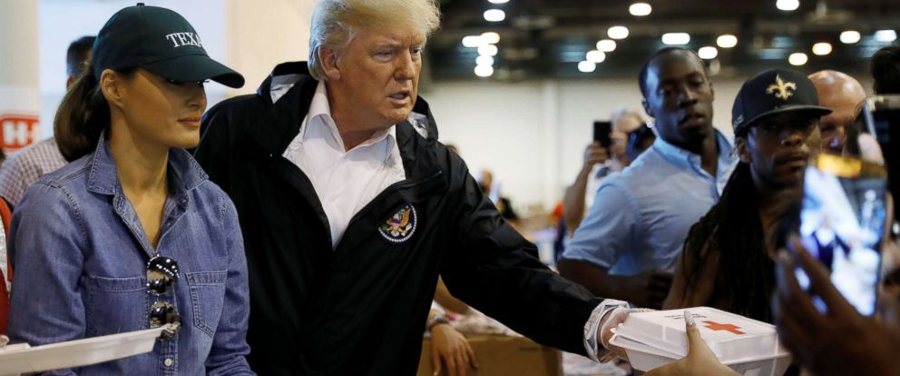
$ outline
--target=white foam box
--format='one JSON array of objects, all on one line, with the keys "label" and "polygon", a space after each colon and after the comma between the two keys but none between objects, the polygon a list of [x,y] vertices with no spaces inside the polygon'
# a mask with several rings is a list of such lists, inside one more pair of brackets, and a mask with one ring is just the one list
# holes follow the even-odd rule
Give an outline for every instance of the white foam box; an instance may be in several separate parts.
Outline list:
[{"label": "white foam box", "polygon": [[[695,307],[689,309],[704,339],[719,361],[745,376],[781,376],[790,364],[790,354],[778,343],[776,330],[773,325],[709,307]],[[645,371],[664,365],[687,355],[687,343],[683,309],[674,310],[633,313],[615,331],[616,335],[610,343],[625,349],[634,368]]]},{"label": "white foam box", "polygon": [[79,367],[146,353],[152,350],[164,327],[159,328],[109,335],[32,347],[25,344],[12,345],[0,348],[0,375],[17,375],[21,373],[39,372],[57,369]]}]

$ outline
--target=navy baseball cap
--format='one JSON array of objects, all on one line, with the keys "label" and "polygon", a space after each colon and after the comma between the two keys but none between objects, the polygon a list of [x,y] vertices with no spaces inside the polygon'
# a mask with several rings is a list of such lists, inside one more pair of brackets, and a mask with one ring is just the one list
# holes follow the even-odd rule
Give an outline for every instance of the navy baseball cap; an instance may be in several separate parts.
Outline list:
[{"label": "navy baseball cap", "polygon": [[764,116],[791,111],[804,111],[820,116],[829,115],[833,110],[820,106],[818,96],[814,85],[806,76],[794,71],[782,69],[769,69],[744,82],[735,100],[732,111],[732,118],[734,133],[738,134]]},{"label": "navy baseball cap", "polygon": [[120,70],[140,67],[169,80],[184,82],[197,82],[209,79],[233,88],[244,86],[244,79],[242,75],[210,58],[203,47],[200,37],[191,25],[179,14],[169,9],[139,4],[125,8],[112,16],[99,32],[93,47],[92,63],[95,77],[98,82],[104,69]]}]

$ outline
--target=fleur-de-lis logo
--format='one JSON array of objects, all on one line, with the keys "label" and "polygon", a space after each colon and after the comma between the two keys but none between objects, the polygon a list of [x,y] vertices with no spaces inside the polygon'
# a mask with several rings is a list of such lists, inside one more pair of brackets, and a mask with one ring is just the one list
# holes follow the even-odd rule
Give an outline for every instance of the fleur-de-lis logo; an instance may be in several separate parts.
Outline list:
[{"label": "fleur-de-lis logo", "polygon": [[787,100],[793,94],[792,90],[796,90],[796,84],[793,82],[787,82],[783,81],[780,75],[776,75],[776,83],[769,86],[766,90],[767,94],[775,94],[775,97],[783,100]]}]

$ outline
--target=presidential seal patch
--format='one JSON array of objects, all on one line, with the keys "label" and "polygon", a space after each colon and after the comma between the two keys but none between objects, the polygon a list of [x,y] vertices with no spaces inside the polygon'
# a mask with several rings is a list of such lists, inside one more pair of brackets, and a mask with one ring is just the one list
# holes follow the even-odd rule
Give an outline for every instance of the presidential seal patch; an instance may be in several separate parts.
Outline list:
[{"label": "presidential seal patch", "polygon": [[404,242],[410,238],[416,230],[417,222],[417,214],[415,208],[411,204],[407,204],[380,225],[378,229],[383,238],[392,243],[400,243]]}]

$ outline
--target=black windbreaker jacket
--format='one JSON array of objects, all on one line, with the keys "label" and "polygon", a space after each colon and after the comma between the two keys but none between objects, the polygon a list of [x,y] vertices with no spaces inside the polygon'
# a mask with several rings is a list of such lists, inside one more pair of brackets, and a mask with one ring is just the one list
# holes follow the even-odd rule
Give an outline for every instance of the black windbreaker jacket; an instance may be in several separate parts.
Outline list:
[{"label": "black windbreaker jacket", "polygon": [[[507,224],[480,190],[461,159],[437,141],[437,130],[426,101],[418,98],[413,112],[427,115],[426,138],[407,121],[396,125],[396,135],[407,179],[387,188],[355,215],[336,249],[332,248],[326,215],[308,177],[282,154],[299,131],[318,83],[307,74],[306,62],[280,64],[255,94],[230,98],[209,110],[203,120],[203,138],[194,155],[212,179],[232,197],[239,215],[248,260],[251,307],[248,340],[252,350],[248,361],[259,375],[415,375],[418,364],[426,318],[439,273],[455,296],[538,342],[583,355],[583,327],[599,300],[582,288],[558,276],[537,260],[535,248]],[[299,81],[274,104],[269,93],[273,76],[296,74]]]}]

